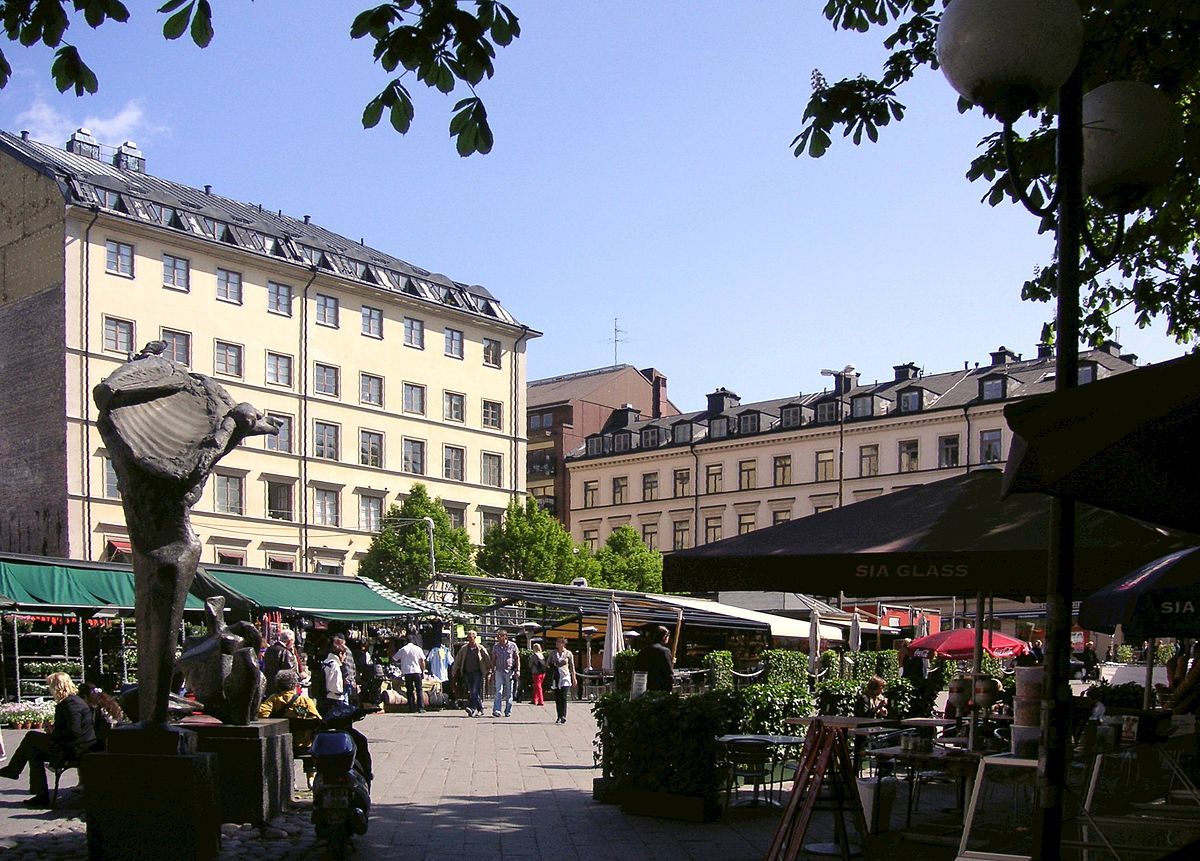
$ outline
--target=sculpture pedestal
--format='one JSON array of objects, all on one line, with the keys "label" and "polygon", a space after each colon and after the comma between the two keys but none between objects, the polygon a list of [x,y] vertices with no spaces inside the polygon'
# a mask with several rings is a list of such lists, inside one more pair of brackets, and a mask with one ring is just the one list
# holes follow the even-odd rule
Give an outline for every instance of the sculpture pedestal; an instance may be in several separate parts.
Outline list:
[{"label": "sculpture pedestal", "polygon": [[109,744],[118,750],[84,755],[80,769],[87,823],[88,852],[90,861],[160,861],[167,846],[171,857],[183,861],[213,861],[218,857],[220,838],[217,799],[217,757],[208,753],[176,753],[181,748],[194,750],[195,737],[188,733],[157,728],[113,731]]},{"label": "sculpture pedestal", "polygon": [[197,736],[198,751],[217,755],[217,786],[221,821],[227,823],[249,823],[260,825],[287,810],[291,800],[293,764],[291,736],[287,719],[266,719],[242,726],[222,724],[195,725],[187,728]]}]

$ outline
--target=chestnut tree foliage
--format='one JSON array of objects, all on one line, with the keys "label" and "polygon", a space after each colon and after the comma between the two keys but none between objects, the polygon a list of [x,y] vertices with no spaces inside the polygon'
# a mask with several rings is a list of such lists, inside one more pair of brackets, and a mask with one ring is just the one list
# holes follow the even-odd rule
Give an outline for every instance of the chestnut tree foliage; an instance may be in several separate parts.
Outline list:
[{"label": "chestnut tree foliage", "polygon": [[[505,5],[494,0],[397,0],[364,10],[351,21],[349,35],[355,39],[366,38],[374,41],[373,57],[393,78],[365,107],[362,118],[365,128],[379,125],[386,111],[390,123],[400,134],[408,131],[414,117],[414,103],[406,82],[415,81],[448,95],[463,87],[467,94],[455,103],[449,130],[460,156],[490,152],[494,141],[484,104],[474,87],[494,73],[495,46],[506,46],[521,34],[518,19]],[[50,72],[60,93],[72,90],[79,96],[98,91],[98,78],[65,36],[72,24],[82,22],[94,29],[108,22],[127,22],[130,12],[120,0],[0,0],[0,17],[8,40],[27,47],[40,43],[56,51]],[[172,41],[186,35],[199,47],[206,47],[215,35],[210,0],[168,0],[157,11],[164,16],[163,35]],[[0,89],[8,83],[13,69],[0,50]]]},{"label": "chestnut tree foliage", "polygon": [[[1111,334],[1110,314],[1132,305],[1139,327],[1161,316],[1172,336],[1186,344],[1200,331],[1200,267],[1198,235],[1200,203],[1200,106],[1196,105],[1200,72],[1200,4],[1185,0],[1082,0],[1085,43],[1080,67],[1084,93],[1108,81],[1135,80],[1154,85],[1176,101],[1185,127],[1185,154],[1171,182],[1142,202],[1143,209],[1131,215],[1119,255],[1110,262],[1089,250],[1083,256],[1081,272],[1082,332],[1094,344]],[[835,129],[856,143],[877,140],[881,129],[905,116],[899,90],[917,74],[938,69],[934,40],[944,3],[933,0],[827,0],[823,12],[835,29],[882,33],[884,47],[891,52],[877,78],[861,75],[830,84],[818,70],[812,73],[813,91],[804,112],[802,130],[792,143],[797,156],[821,157],[831,145]],[[1016,142],[1017,164],[1034,203],[1040,205],[1050,198],[1055,177],[1054,106],[1050,105],[1027,120],[1028,132]],[[988,185],[982,199],[992,206],[1016,199],[1006,166],[998,123],[996,132],[985,137],[965,176]],[[1094,246],[1103,254],[1116,235],[1116,220],[1091,199],[1085,203]],[[1038,268],[1022,288],[1022,298],[1046,302],[1056,297],[1056,263],[1052,260]],[[1053,214],[1041,219],[1040,232],[1054,230]],[[973,107],[959,99],[960,112]],[[947,99],[955,97],[947,83]],[[1052,336],[1051,324],[1043,334]]]}]

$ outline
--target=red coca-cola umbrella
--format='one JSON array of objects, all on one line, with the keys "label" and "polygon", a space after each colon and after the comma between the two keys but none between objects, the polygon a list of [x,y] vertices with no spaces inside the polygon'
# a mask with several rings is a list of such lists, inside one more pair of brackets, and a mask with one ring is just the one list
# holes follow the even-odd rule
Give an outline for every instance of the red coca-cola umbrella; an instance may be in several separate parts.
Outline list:
[{"label": "red coca-cola umbrella", "polygon": [[[913,640],[908,647],[910,653],[921,658],[933,658],[938,657],[949,660],[971,660],[974,656],[976,631],[967,627],[953,630],[947,630]],[[1026,654],[1030,651],[1029,645],[1024,641],[993,631],[985,631],[983,635],[983,652],[995,658],[1010,658]]]}]

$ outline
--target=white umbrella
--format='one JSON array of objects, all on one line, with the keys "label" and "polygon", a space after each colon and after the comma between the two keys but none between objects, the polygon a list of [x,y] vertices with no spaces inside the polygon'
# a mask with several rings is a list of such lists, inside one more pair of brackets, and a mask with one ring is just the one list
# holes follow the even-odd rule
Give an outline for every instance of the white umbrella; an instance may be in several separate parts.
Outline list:
[{"label": "white umbrella", "polygon": [[859,652],[861,648],[861,624],[859,615],[855,612],[852,616],[849,632],[849,650],[852,652]]},{"label": "white umbrella", "polygon": [[622,619],[619,607],[614,597],[610,601],[605,641],[602,659],[602,669],[606,672],[613,672],[615,663],[615,655],[624,648],[623,641]]},{"label": "white umbrella", "polygon": [[810,626],[809,647],[809,671],[811,675],[816,675],[818,671],[818,663],[820,652],[821,639],[820,630],[820,613],[815,607],[811,613],[809,621]]}]

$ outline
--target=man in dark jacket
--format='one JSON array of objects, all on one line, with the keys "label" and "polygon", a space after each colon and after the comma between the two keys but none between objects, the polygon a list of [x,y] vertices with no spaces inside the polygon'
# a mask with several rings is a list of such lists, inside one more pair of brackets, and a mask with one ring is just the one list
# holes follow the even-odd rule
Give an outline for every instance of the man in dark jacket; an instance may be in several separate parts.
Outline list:
[{"label": "man in dark jacket", "polygon": [[666,627],[659,625],[650,628],[645,632],[642,647],[634,662],[634,670],[647,672],[647,691],[671,691],[674,683],[674,670],[673,657],[670,649],[667,645],[671,634]]},{"label": "man in dark jacket", "polygon": [[27,732],[14,754],[10,763],[0,770],[0,777],[17,780],[27,764],[29,768],[29,786],[33,796],[24,802],[26,806],[44,808],[50,806],[45,763],[57,764],[77,760],[96,745],[96,738],[93,713],[90,707],[78,694],[76,686],[66,673],[55,673],[47,677],[48,690],[57,702],[53,727],[49,734],[37,730]]},{"label": "man in dark jacket", "polygon": [[294,647],[294,633],[289,629],[282,629],[279,634],[277,639],[264,653],[262,671],[269,686],[273,685],[278,673],[282,670],[298,671],[298,663]]}]

